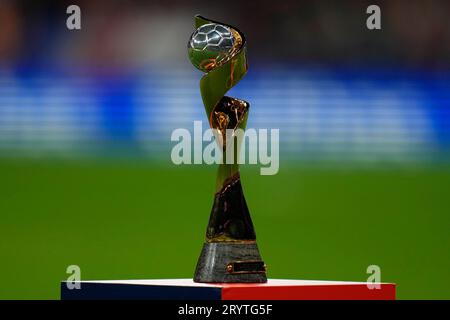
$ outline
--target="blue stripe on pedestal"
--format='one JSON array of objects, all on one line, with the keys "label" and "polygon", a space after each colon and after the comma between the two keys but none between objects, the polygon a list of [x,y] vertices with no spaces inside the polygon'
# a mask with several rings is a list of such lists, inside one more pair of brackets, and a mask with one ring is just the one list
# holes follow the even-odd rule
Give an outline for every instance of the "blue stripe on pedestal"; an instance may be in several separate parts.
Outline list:
[{"label": "blue stripe on pedestal", "polygon": [[145,300],[149,299],[154,300],[221,300],[221,293],[222,289],[219,287],[199,287],[177,286],[140,285],[126,284],[96,283],[82,283],[80,289],[68,289],[66,283],[62,281],[61,286],[61,300]]}]

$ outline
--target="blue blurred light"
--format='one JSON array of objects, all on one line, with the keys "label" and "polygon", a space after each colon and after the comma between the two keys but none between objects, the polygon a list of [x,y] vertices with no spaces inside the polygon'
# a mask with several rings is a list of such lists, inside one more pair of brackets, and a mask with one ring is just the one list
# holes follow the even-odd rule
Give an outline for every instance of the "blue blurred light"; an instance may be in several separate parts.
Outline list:
[{"label": "blue blurred light", "polygon": [[[414,72],[402,70],[362,70],[356,71],[291,68],[278,68],[266,69],[255,67],[229,95],[248,100],[251,105],[248,128],[280,128],[280,155],[286,159],[341,160],[371,161],[448,160],[450,146],[450,77],[423,72]],[[173,69],[168,71],[156,70],[123,77],[96,77],[84,75],[71,75],[56,71],[29,70],[14,72],[0,71],[0,155],[98,155],[103,153],[144,157],[168,158],[171,146],[170,137],[172,130],[182,127],[190,129],[194,120],[202,120],[207,125],[198,86],[201,74],[188,69]]]}]

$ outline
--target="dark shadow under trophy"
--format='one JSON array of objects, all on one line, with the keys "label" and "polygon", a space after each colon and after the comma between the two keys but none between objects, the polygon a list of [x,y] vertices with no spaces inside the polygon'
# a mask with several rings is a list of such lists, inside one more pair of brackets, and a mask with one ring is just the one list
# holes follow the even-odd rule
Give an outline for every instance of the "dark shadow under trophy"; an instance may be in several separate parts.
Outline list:
[{"label": "dark shadow under trophy", "polygon": [[[266,267],[261,258],[256,242],[256,237],[253,225],[243,192],[240,179],[238,160],[242,136],[228,133],[240,129],[245,129],[249,106],[245,101],[225,96],[226,92],[241,80],[247,71],[246,46],[245,39],[242,33],[234,27],[206,19],[200,16],[195,16],[195,30],[188,43],[188,51],[189,57],[194,66],[206,73],[200,81],[201,95],[211,128],[214,130],[217,142],[222,149],[222,164],[219,165],[214,202],[207,229],[205,242],[195,271],[194,282],[253,282],[260,283],[267,282]],[[227,152],[230,153],[230,145],[232,149],[233,161],[226,161]]]}]

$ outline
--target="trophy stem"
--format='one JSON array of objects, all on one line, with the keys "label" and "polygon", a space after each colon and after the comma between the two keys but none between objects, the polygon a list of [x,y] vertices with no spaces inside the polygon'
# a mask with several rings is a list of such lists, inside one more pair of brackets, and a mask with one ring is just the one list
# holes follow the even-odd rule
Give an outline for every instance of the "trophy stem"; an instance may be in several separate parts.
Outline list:
[{"label": "trophy stem", "polygon": [[239,166],[236,164],[220,164],[218,168],[216,182],[216,192],[220,192],[224,185],[226,185],[226,181],[237,174],[239,174]]}]

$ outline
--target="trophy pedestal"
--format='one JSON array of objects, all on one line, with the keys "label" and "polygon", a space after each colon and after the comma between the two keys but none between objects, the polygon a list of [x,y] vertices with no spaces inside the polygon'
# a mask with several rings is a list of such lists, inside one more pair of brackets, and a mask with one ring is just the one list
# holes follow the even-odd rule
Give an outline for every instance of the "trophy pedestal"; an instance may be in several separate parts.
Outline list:
[{"label": "trophy pedestal", "polygon": [[61,282],[61,299],[66,300],[97,300],[113,299],[124,300],[129,299],[152,300],[394,300],[396,291],[395,284],[389,283],[380,283],[378,288],[369,289],[366,282],[319,281],[305,280],[287,280],[269,279],[267,283],[210,283],[196,283],[191,279],[159,279],[157,280],[120,280],[98,281],[80,281],[81,289],[68,289],[65,282]]},{"label": "trophy pedestal", "polygon": [[216,283],[263,283],[267,282],[265,265],[260,256],[256,242],[248,243],[205,243],[198,261],[194,279],[195,282]]}]

